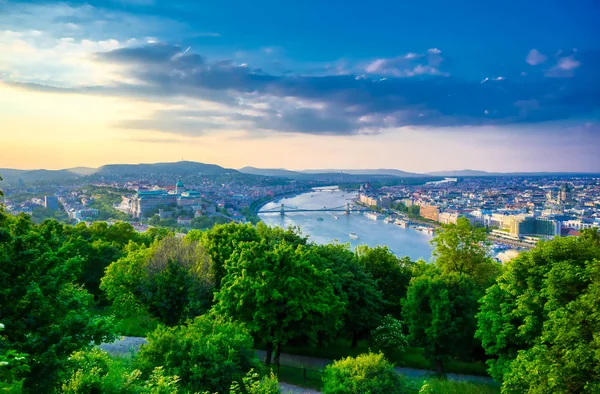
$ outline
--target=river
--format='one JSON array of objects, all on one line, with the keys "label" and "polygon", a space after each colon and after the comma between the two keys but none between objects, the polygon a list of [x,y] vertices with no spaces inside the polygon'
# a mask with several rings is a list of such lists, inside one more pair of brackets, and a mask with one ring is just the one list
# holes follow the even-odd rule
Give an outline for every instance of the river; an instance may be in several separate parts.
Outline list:
[{"label": "river", "polygon": [[[388,224],[381,220],[373,220],[368,218],[362,213],[356,212],[346,215],[342,212],[291,212],[282,217],[279,213],[262,213],[258,215],[265,224],[273,226],[280,226],[286,228],[291,225],[300,227],[302,233],[317,243],[330,243],[336,240],[342,243],[350,243],[352,248],[362,244],[370,246],[385,245],[398,256],[408,256],[414,260],[421,258],[430,261],[432,248],[428,241],[432,240],[432,235],[410,228],[402,228],[394,224]],[[314,191],[268,203],[261,209],[271,209],[279,207],[282,202],[285,207],[294,207],[302,209],[318,209],[344,206],[346,202],[357,196],[355,192],[345,192],[335,189],[337,191]],[[359,235],[358,241],[349,237],[350,232]],[[318,216],[324,219],[321,221],[317,220]]]}]

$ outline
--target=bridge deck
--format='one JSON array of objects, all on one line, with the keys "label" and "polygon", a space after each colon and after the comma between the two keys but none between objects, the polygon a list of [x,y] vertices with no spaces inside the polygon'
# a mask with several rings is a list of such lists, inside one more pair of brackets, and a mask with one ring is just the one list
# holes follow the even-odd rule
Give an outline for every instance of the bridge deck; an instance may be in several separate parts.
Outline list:
[{"label": "bridge deck", "polygon": [[[285,213],[292,212],[346,212],[346,211],[345,207],[341,209],[285,209],[284,211]],[[262,211],[258,211],[258,213],[280,213],[281,211],[279,208],[278,209],[266,210]],[[360,212],[369,211],[369,209],[350,209],[351,212]]]}]

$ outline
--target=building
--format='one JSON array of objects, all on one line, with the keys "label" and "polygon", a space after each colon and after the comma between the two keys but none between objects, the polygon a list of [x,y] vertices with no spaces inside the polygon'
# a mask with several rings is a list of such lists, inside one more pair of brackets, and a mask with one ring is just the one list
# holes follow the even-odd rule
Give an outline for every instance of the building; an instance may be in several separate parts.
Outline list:
[{"label": "building", "polygon": [[439,209],[437,206],[427,205],[421,205],[420,208],[420,215],[424,218],[429,219],[434,221],[438,221],[439,219]]},{"label": "building", "polygon": [[382,196],[379,201],[380,206],[383,208],[389,208],[391,205],[391,198],[387,196]]},{"label": "building", "polygon": [[191,224],[192,219],[191,218],[181,217],[177,219],[177,224],[185,226],[190,226]]},{"label": "building", "polygon": [[184,184],[180,181],[182,180],[178,180],[175,187],[175,193],[177,194],[181,194],[186,191]]},{"label": "building", "polygon": [[455,212],[443,212],[438,214],[438,221],[441,223],[446,225],[451,224],[456,224],[459,217],[459,214]]},{"label": "building", "polygon": [[561,223],[558,221],[546,218],[523,215],[514,215],[516,216],[511,216],[507,219],[510,234],[517,237],[528,236],[542,236],[547,238],[551,238],[556,236],[560,236],[561,232]]},{"label": "building", "polygon": [[173,204],[177,204],[177,194],[171,194],[164,190],[154,190],[152,191],[138,191],[137,195],[133,197],[129,200],[129,212],[133,217],[138,218],[146,216],[150,211],[159,207],[164,207]]},{"label": "building", "polygon": [[58,199],[56,196],[45,196],[44,199],[44,206],[49,209],[56,210],[60,209],[59,208],[59,204]]},{"label": "building", "polygon": [[202,201],[201,195],[199,192],[195,191],[185,191],[181,193],[181,194],[177,199],[177,205],[180,206],[188,206],[197,205],[201,203]]},{"label": "building", "polygon": [[360,197],[360,202],[368,206],[372,206],[377,207],[379,206],[379,201],[377,198],[368,196],[363,194],[361,194]]},{"label": "building", "polygon": [[565,183],[558,193],[558,202],[565,204],[571,203],[573,200],[572,195],[572,191],[568,184],[566,183]]}]

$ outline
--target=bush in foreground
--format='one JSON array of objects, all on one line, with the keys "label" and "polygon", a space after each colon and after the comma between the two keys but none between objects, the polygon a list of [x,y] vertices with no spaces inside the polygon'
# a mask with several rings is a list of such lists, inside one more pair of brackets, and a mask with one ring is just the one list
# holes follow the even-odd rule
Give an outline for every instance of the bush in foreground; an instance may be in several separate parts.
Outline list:
[{"label": "bush in foreground", "polygon": [[431,379],[424,382],[418,394],[496,394],[500,393],[499,387],[496,387],[489,385],[463,381],[452,381],[440,379]]},{"label": "bush in foreground", "polygon": [[369,353],[360,355],[355,358],[350,357],[336,361],[325,369],[323,380],[323,393],[326,394],[380,394],[393,394],[406,392],[405,387],[405,382],[402,376],[397,373],[391,363],[386,360],[382,354]]},{"label": "bush in foreground", "polygon": [[136,357],[135,366],[140,369],[145,376],[151,373],[154,368],[162,366],[167,376],[178,376],[180,380],[180,386],[183,391],[219,393],[229,392],[232,382],[241,382],[249,370],[259,368],[260,364],[254,353],[252,337],[238,324],[223,320],[216,320],[206,316],[202,316],[195,319],[185,326],[179,326],[170,328],[161,326],[148,336],[148,344],[144,345]]}]

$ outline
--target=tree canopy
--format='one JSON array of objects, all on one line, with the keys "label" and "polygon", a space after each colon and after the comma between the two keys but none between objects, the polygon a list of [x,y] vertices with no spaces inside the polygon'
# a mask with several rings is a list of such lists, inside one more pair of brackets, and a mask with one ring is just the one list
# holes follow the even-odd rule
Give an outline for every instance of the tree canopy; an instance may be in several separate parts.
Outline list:
[{"label": "tree canopy", "polygon": [[272,246],[264,239],[259,242],[244,242],[239,244],[225,264],[227,271],[220,290],[215,296],[216,303],[214,307],[215,312],[245,323],[248,328],[267,344],[267,362],[269,363],[272,350],[274,345],[277,358],[282,346],[292,339],[303,338],[314,344],[318,342],[320,334],[334,332],[341,327],[345,302],[335,293],[334,284],[335,279],[331,270],[324,268],[314,248],[299,245],[295,247],[284,240]]},{"label": "tree canopy", "polygon": [[560,390],[565,387],[584,387],[582,375],[568,370],[575,364],[582,374],[589,373],[588,377],[595,381],[593,369],[589,367],[589,355],[597,354],[597,337],[591,333],[591,329],[597,326],[597,317],[600,312],[600,303],[590,301],[596,293],[597,280],[597,263],[600,259],[600,249],[597,231],[593,230],[580,237],[557,238],[551,241],[541,242],[533,249],[520,255],[506,264],[503,274],[497,279],[497,283],[490,287],[481,301],[477,334],[487,354],[493,357],[489,362],[491,375],[500,381],[507,376],[507,382],[519,382],[519,376],[524,376],[530,368],[550,360],[557,373],[564,377],[552,382],[533,383],[533,379],[527,378],[532,384],[532,392],[542,392],[540,387],[551,387],[554,383],[558,392],[573,392]]},{"label": "tree canopy", "polygon": [[56,377],[64,362],[73,351],[88,347],[93,343],[107,342],[114,338],[111,319],[98,316],[92,311],[93,297],[84,289],[76,285],[76,280],[81,268],[81,257],[62,258],[60,254],[62,225],[56,222],[45,222],[40,225],[34,225],[26,214],[12,217],[0,211],[0,306],[2,323],[6,326],[3,336],[9,348],[29,355],[28,362],[31,369],[25,382],[26,387],[36,384],[40,387],[48,387]]},{"label": "tree canopy", "polygon": [[412,280],[403,306],[403,315],[409,331],[409,340],[414,344],[424,347],[425,353],[436,364],[436,371],[439,375],[444,373],[444,361],[453,358],[460,358],[465,359],[471,356],[476,347],[474,336],[476,325],[475,315],[477,310],[478,293],[474,282],[468,275],[457,273],[446,275],[440,275],[432,277],[426,276],[417,277]]}]

